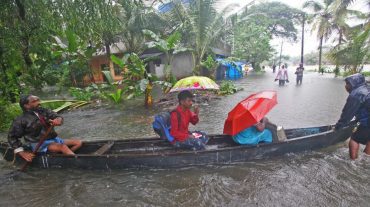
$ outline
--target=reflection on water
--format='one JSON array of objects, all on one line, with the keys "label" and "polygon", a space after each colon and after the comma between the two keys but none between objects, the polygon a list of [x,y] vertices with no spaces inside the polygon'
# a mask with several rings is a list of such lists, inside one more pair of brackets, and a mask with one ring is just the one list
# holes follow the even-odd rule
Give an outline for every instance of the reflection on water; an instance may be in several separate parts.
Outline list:
[{"label": "reflection on water", "polygon": [[[46,170],[33,169],[17,178],[8,182],[0,187],[0,206],[100,206],[104,205],[119,206],[261,206],[368,206],[370,199],[367,189],[370,183],[368,178],[370,158],[362,155],[357,161],[349,161],[347,149],[342,145],[321,151],[296,154],[290,154],[274,159],[228,166],[209,166],[178,169],[97,171],[65,170],[50,169]],[[271,73],[259,76],[253,76],[237,81],[237,85],[244,88],[242,92],[213,101],[206,105],[201,106],[201,122],[195,127],[212,133],[222,133],[223,124],[228,112],[241,100],[253,92],[266,89],[278,90],[278,104],[268,116],[272,121],[287,128],[332,124],[337,120],[347,95],[342,80],[310,73],[304,75],[303,86],[295,86],[293,73],[290,78],[291,82],[288,86],[278,87]],[[117,107],[83,110],[65,113],[65,125],[58,128],[62,137],[80,136],[85,140],[108,139],[121,139],[154,135],[150,125],[156,110],[144,110],[140,102]],[[10,172],[10,167],[8,163],[0,161],[0,173]]]}]

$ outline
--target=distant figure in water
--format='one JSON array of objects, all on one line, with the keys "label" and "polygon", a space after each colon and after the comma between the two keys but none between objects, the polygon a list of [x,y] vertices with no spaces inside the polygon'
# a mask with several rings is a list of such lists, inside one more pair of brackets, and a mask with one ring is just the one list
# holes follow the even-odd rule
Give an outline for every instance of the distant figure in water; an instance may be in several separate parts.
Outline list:
[{"label": "distant figure in water", "polygon": [[349,146],[349,150],[350,158],[354,160],[358,158],[358,152],[360,144],[366,145],[364,152],[368,155],[370,155],[370,88],[366,83],[365,78],[362,74],[359,73],[352,75],[345,78],[345,88],[349,95],[346,102],[339,120],[338,121],[335,126],[335,130],[341,129],[349,124],[353,117],[356,117],[357,125],[354,129],[350,139]]},{"label": "distant figure in water", "polygon": [[275,81],[279,80],[279,86],[284,86],[286,81],[288,83],[289,83],[287,69],[286,70],[285,65],[282,65],[278,72],[276,77],[275,80]]},{"label": "distant figure in water", "polygon": [[299,66],[299,68],[298,66],[295,73],[296,75],[296,83],[297,85],[301,85],[302,84],[303,74],[304,69],[303,64],[304,63],[300,63]]}]

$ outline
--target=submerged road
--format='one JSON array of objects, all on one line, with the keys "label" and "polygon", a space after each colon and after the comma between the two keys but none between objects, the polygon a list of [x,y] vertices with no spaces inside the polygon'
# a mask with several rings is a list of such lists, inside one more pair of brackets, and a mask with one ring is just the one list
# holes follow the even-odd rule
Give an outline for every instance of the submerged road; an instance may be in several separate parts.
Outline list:
[{"label": "submerged road", "polygon": [[[369,206],[370,200],[369,183],[370,159],[362,154],[358,160],[350,162],[346,146],[342,144],[321,151],[287,155],[269,160],[264,160],[229,166],[208,166],[177,169],[94,171],[49,169],[45,170],[32,169],[27,174],[0,186],[0,206],[159,206]],[[236,81],[237,86],[245,89],[233,95],[223,97],[201,106],[200,122],[195,128],[212,133],[221,133],[227,113],[240,101],[251,93],[267,89],[272,89],[278,92],[278,104],[268,115],[271,121],[286,128],[304,127],[331,124],[336,123],[347,96],[342,79],[336,79],[329,75],[322,76],[315,73],[305,73],[302,86],[295,86],[295,75],[290,71],[290,82],[287,86],[279,87],[277,82],[273,82],[274,76],[270,71],[262,75],[251,75],[246,78]],[[62,137],[80,137],[84,140],[113,139],[123,139],[155,135],[151,128],[152,117],[157,111],[138,107],[138,103],[129,103],[122,106],[74,111],[63,114],[66,123],[57,129]],[[11,171],[11,165],[0,160],[0,174]]]}]

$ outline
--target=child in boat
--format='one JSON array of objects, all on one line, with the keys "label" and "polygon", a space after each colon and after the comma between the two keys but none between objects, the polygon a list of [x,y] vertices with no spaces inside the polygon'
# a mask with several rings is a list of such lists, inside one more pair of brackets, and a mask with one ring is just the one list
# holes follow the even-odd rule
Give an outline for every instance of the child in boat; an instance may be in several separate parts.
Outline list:
[{"label": "child in boat", "polygon": [[208,137],[204,133],[200,132],[196,132],[190,133],[188,129],[190,123],[194,125],[198,124],[199,118],[198,116],[199,112],[199,107],[195,107],[193,111],[191,111],[193,95],[188,91],[183,91],[178,94],[178,98],[179,104],[175,110],[171,112],[171,116],[170,120],[171,124],[170,134],[174,137],[174,141],[171,142],[175,147],[192,149],[195,150],[205,149],[205,146],[208,141]]},{"label": "child in boat", "polygon": [[233,136],[233,139],[236,143],[244,145],[244,144],[255,145],[262,142],[267,143],[271,143],[277,141],[276,129],[276,125],[270,123],[266,117],[264,117],[261,121],[254,125],[250,127],[245,129],[237,134],[237,135]]}]

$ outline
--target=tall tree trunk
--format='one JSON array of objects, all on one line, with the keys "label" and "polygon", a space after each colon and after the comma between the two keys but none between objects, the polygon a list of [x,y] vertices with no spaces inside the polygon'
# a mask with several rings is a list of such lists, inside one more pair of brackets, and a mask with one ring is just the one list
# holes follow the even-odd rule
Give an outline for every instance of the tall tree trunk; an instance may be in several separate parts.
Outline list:
[{"label": "tall tree trunk", "polygon": [[[339,31],[339,37],[338,48],[339,51],[341,43],[342,42],[342,38],[343,34],[341,28]],[[339,73],[339,64],[337,60],[336,62],[335,73],[335,77],[337,77]]]},{"label": "tall tree trunk", "polygon": [[319,52],[319,74],[321,70],[322,75],[324,72],[321,65],[322,63],[322,49],[323,37],[322,35],[320,39]]},{"label": "tall tree trunk", "polygon": [[108,64],[110,71],[113,81],[114,81],[115,75],[114,67],[113,62],[112,62],[110,57],[111,55],[110,46],[110,42],[106,40],[105,43],[106,52],[108,63]]},{"label": "tall tree trunk", "polygon": [[[28,68],[32,66],[33,62],[30,56],[29,52],[29,48],[30,34],[24,29],[22,29],[23,37],[21,38],[22,48],[22,55],[26,65]],[[23,25],[27,25],[26,18],[26,13],[23,2],[20,0],[15,0],[15,3],[18,9],[18,12],[19,18]]]},{"label": "tall tree trunk", "polygon": [[302,27],[302,33],[301,48],[301,63],[303,66],[304,58],[304,36],[305,20],[305,15],[303,12]]}]

